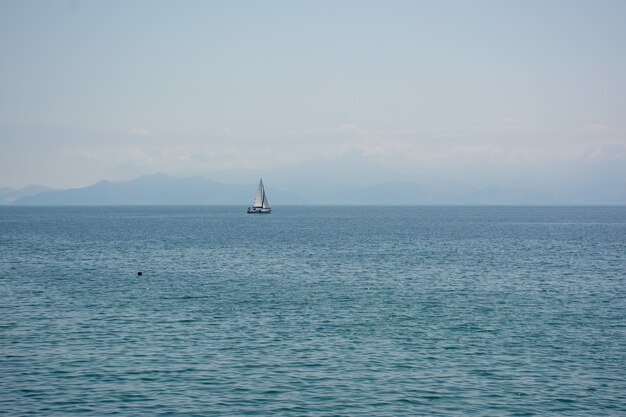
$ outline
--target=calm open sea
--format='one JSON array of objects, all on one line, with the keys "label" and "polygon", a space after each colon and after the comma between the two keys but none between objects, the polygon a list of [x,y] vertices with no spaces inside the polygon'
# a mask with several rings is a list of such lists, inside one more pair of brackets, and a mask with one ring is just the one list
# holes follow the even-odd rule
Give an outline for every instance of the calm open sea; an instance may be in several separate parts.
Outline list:
[{"label": "calm open sea", "polygon": [[244,207],[117,207],[61,208],[3,207],[0,214],[0,415],[100,415],[159,416],[195,415],[376,416],[429,415],[550,415],[611,416],[626,415],[626,207],[279,207],[270,215],[246,215]]}]

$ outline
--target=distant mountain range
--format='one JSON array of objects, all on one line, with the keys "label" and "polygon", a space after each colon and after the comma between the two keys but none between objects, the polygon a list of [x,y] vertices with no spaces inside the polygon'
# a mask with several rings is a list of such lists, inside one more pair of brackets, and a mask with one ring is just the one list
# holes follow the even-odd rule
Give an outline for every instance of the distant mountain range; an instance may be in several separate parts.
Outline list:
[{"label": "distant mountain range", "polygon": [[[87,187],[61,190],[54,190],[41,186],[30,186],[19,190],[7,188],[0,188],[0,204],[9,205],[249,205],[256,189],[256,184],[239,185],[219,183],[202,177],[179,178],[163,174],[156,174],[139,177],[130,181],[113,182],[104,180]],[[341,189],[330,189],[326,192],[319,192],[312,198],[307,198],[301,193],[273,188],[271,183],[265,185],[272,205],[343,204],[366,205],[425,205],[432,204],[519,205],[566,204],[570,202],[560,200],[546,193],[519,187],[486,187],[475,189],[457,187],[425,185],[404,181],[392,181],[368,186],[347,186]]]},{"label": "distant mountain range", "polygon": [[409,182],[386,182],[366,187],[350,188],[337,192],[330,196],[330,200],[338,204],[379,205],[550,205],[567,203],[546,193],[521,187],[508,187],[490,186],[476,189],[450,186],[442,187],[434,185],[425,185]]},{"label": "distant mountain range", "polygon": [[[81,188],[61,190],[47,190],[43,192],[22,197],[11,202],[15,205],[216,205],[245,204],[250,203],[256,190],[256,184],[246,185],[229,185],[215,182],[202,177],[177,178],[163,174],[153,174],[139,177],[130,181],[114,182],[104,180],[90,186]],[[295,194],[278,190],[272,190],[270,202],[276,201],[285,204],[301,204],[306,203],[301,197]]]},{"label": "distant mountain range", "polygon": [[51,188],[43,186],[31,185],[23,188],[18,189],[7,187],[0,188],[0,205],[4,205],[11,204],[24,197],[33,196],[52,190]]}]

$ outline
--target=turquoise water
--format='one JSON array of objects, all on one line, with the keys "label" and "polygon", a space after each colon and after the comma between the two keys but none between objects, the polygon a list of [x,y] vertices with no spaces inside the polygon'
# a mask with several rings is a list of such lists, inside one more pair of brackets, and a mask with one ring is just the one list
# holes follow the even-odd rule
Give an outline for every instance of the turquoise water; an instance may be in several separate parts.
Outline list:
[{"label": "turquoise water", "polygon": [[412,415],[578,415],[583,416],[626,415],[626,207],[279,207],[270,215],[246,215],[244,207],[162,207],[44,208],[0,208],[0,415],[88,415],[171,416],[182,415],[389,416]]}]

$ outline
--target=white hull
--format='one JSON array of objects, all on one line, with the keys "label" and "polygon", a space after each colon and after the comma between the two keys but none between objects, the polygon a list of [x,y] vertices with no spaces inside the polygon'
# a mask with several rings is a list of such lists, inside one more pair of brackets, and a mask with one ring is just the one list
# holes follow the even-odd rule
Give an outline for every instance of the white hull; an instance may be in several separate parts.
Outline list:
[{"label": "white hull", "polygon": [[255,208],[249,207],[247,211],[248,214],[254,214],[252,213],[263,214],[267,214],[271,213],[271,209],[257,208]]}]

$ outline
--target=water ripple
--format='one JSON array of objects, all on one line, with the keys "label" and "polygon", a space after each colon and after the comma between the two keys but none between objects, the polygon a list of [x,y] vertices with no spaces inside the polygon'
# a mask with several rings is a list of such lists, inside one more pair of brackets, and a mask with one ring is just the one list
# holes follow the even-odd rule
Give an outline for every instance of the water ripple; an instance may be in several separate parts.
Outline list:
[{"label": "water ripple", "polygon": [[277,208],[271,216],[247,216],[234,207],[159,208],[0,208],[0,415],[115,415],[152,416],[181,415],[389,416],[406,415],[556,415],[626,415],[626,298],[624,294],[626,254],[626,209],[619,207],[589,208],[444,207],[434,208]]}]

